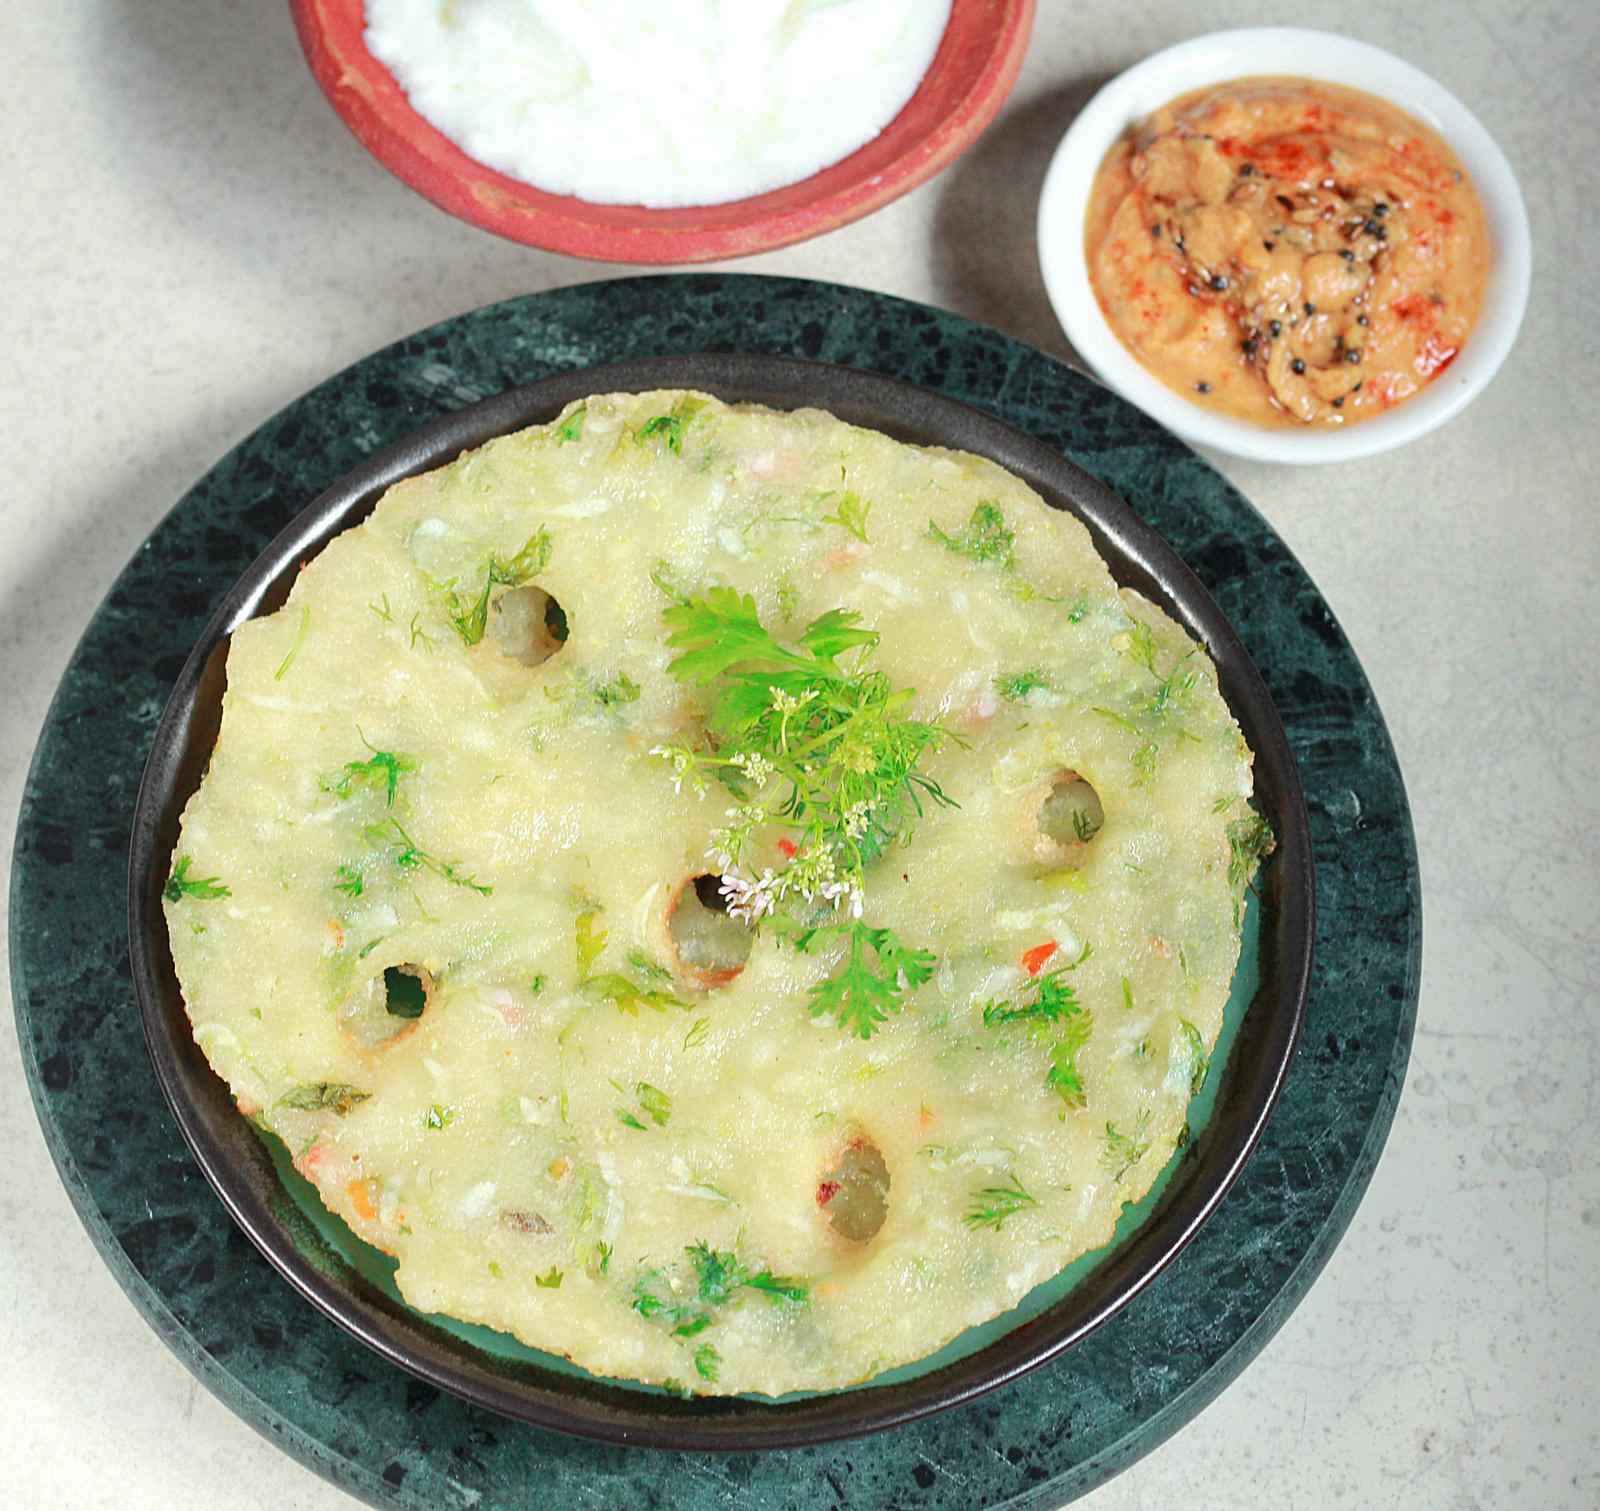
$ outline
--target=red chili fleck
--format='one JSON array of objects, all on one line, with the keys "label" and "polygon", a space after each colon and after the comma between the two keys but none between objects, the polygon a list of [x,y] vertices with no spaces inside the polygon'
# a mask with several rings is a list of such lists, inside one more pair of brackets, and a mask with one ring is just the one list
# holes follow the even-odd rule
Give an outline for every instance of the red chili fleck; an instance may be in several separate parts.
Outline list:
[{"label": "red chili fleck", "polygon": [[788,837],[780,837],[777,841],[777,847],[786,859],[793,859],[799,849]]},{"label": "red chili fleck", "polygon": [[819,1184],[816,1194],[817,1205],[825,1207],[829,1203],[841,1188],[840,1183],[835,1181],[825,1180]]},{"label": "red chili fleck", "polygon": [[1419,293],[1410,295],[1391,304],[1391,312],[1399,318],[1416,324],[1431,323],[1435,318],[1435,307],[1426,296]]},{"label": "red chili fleck", "polygon": [[1030,975],[1037,976],[1045,963],[1056,951],[1058,946],[1055,940],[1050,940],[1027,951],[1022,957],[1022,965]]}]

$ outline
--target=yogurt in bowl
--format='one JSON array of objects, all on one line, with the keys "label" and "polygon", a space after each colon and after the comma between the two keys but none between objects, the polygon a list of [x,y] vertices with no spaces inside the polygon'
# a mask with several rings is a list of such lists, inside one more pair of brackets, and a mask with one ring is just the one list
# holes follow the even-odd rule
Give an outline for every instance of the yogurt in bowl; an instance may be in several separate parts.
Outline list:
[{"label": "yogurt in bowl", "polygon": [[[1514,341],[1527,297],[1531,258],[1526,213],[1510,167],[1476,119],[1438,83],[1375,47],[1318,32],[1269,28],[1214,34],[1159,53],[1107,85],[1070,127],[1047,174],[1039,215],[1039,254],[1050,299],[1077,351],[1109,385],[1186,439],[1252,459],[1309,463],[1366,456],[1403,443],[1450,419],[1488,383]],[[1263,100],[1292,97],[1296,83],[1303,98],[1288,129],[1268,134],[1265,158],[1216,113],[1260,114]],[[1162,192],[1159,175],[1171,175],[1170,192],[1117,195],[1099,170],[1113,180],[1134,126],[1158,149],[1132,166],[1147,188]],[[1214,200],[1217,215],[1151,214],[1137,238],[1111,239],[1113,214],[1145,199],[1185,209]],[[1406,170],[1404,218],[1383,187],[1384,173],[1361,161],[1363,131],[1376,159]],[[1326,150],[1315,172],[1276,159],[1306,142]],[[1163,161],[1160,130],[1176,100],[1183,127]],[[1305,128],[1308,109],[1318,126],[1357,133],[1320,143]],[[1456,167],[1482,200],[1459,194]],[[1200,183],[1212,169],[1233,187]],[[1172,322],[1166,352],[1161,352],[1162,321]],[[1121,163],[1124,192],[1134,175]]]}]

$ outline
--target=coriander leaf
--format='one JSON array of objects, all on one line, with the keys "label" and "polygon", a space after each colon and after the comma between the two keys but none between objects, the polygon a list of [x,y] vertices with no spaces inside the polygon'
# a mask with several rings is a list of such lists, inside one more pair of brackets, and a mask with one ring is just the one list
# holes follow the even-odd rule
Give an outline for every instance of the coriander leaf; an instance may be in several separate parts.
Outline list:
[{"label": "coriander leaf", "polygon": [[755,661],[776,661],[783,664],[803,664],[803,659],[781,646],[761,624],[754,598],[724,586],[715,586],[699,598],[668,608],[662,616],[672,632],[666,645],[681,652],[667,670],[680,680],[704,685],[740,664]]},{"label": "coriander leaf", "polygon": [[[813,1018],[831,1012],[840,1026],[867,1040],[887,1017],[902,1010],[904,992],[930,980],[937,958],[927,950],[906,948],[888,928],[875,928],[857,920],[848,924],[824,926],[797,937],[796,946],[805,951],[817,937],[843,932],[847,940],[847,956],[838,974],[812,987],[809,1008]],[[867,955],[869,948],[875,958],[869,962]]]},{"label": "coriander leaf", "polygon": [[493,893],[492,885],[479,883],[473,878],[461,872],[455,864],[442,861],[419,846],[396,819],[390,818],[386,824],[368,826],[363,833],[373,846],[398,845],[399,849],[392,859],[397,868],[408,871],[424,869],[455,885],[470,889],[486,896]]},{"label": "coriander leaf", "polygon": [[1077,1064],[1077,1055],[1090,1039],[1093,1024],[1091,1015],[1085,1010],[1068,1021],[1050,1051],[1051,1064],[1046,1076],[1046,1086],[1057,1093],[1069,1109],[1081,1109],[1087,1104],[1087,1096]]},{"label": "coriander leaf", "polygon": [[686,1051],[697,1048],[705,1039],[710,1029],[710,1020],[706,1018],[701,1018],[696,1020],[684,1038],[682,1047]]},{"label": "coriander leaf", "polygon": [[563,445],[580,440],[587,412],[586,402],[580,401],[577,406],[568,413],[554,429],[558,445]]},{"label": "coriander leaf", "polygon": [[1210,1058],[1206,1051],[1204,1040],[1196,1026],[1187,1020],[1179,1020],[1179,1029],[1191,1067],[1190,1080],[1190,1096],[1196,1096],[1202,1091],[1208,1077]]},{"label": "coriander leaf", "polygon": [[966,525],[954,535],[948,534],[930,520],[928,536],[953,552],[964,556],[976,563],[997,562],[1004,569],[1010,570],[1014,562],[1014,532],[1007,527],[1002,512],[992,501],[983,501],[975,507]]},{"label": "coriander leaf", "polygon": [[1107,1122],[1104,1146],[1101,1157],[1101,1164],[1119,1185],[1127,1172],[1148,1153],[1150,1145],[1145,1136],[1149,1116],[1147,1112],[1140,1114],[1134,1134],[1130,1136],[1119,1131],[1112,1122]]},{"label": "coriander leaf", "polygon": [[456,1114],[455,1109],[434,1102],[425,1117],[425,1127],[434,1130],[441,1130],[447,1127],[455,1120]]},{"label": "coriander leaf", "polygon": [[163,888],[163,898],[175,903],[186,897],[198,900],[215,900],[232,896],[230,889],[216,877],[206,878],[192,878],[188,875],[192,862],[192,857],[182,856],[176,862],[173,870]]},{"label": "coriander leaf", "polygon": [[444,585],[446,617],[467,646],[479,644],[485,634],[492,590],[496,586],[518,587],[546,570],[553,551],[553,539],[547,527],[541,526],[515,555],[503,562],[495,553],[488,558],[482,589],[473,599],[461,597],[453,585]]},{"label": "coriander leaf", "polygon": [[597,931],[594,926],[598,911],[586,910],[578,915],[575,921],[575,941],[579,981],[587,980],[592,966],[605,947],[609,935],[604,931]]},{"label": "coriander leaf", "polygon": [[537,1287],[555,1289],[561,1286],[563,1278],[563,1272],[559,1267],[553,1267],[543,1275],[535,1275],[535,1282]]},{"label": "coriander leaf", "polygon": [[1261,861],[1275,850],[1276,842],[1270,822],[1262,815],[1252,813],[1245,817],[1231,822],[1225,827],[1231,853],[1228,875],[1229,886],[1236,889],[1246,884]]},{"label": "coriander leaf", "polygon": [[349,761],[337,775],[320,780],[321,789],[344,799],[350,797],[355,786],[375,786],[385,793],[385,806],[393,807],[401,774],[416,771],[416,763],[407,756],[376,749],[362,737],[362,742],[373,753],[367,761]]},{"label": "coriander leaf", "polygon": [[345,1116],[356,1106],[370,1098],[371,1094],[344,1083],[317,1082],[304,1084],[293,1088],[281,1096],[275,1105],[298,1110],[331,1110],[341,1117]]},{"label": "coriander leaf", "polygon": [[972,1193],[968,1209],[963,1215],[963,1221],[971,1228],[989,1228],[998,1232],[1005,1221],[1020,1211],[1038,1206],[1037,1199],[1022,1186],[1018,1177],[1013,1173],[1005,1185],[980,1188]]},{"label": "coriander leaf", "polygon": [[657,1127],[664,1127],[669,1123],[671,1116],[671,1099],[666,1093],[646,1082],[639,1082],[636,1087],[639,1106]]},{"label": "coriander leaf", "polygon": [[717,1382],[721,1356],[712,1344],[706,1343],[697,1348],[693,1357],[696,1370],[700,1377],[712,1383]]},{"label": "coriander leaf", "polygon": [[274,672],[274,681],[281,681],[289,670],[300,651],[306,638],[311,616],[310,606],[303,606],[301,612],[295,637],[288,651]]},{"label": "coriander leaf", "polygon": [[613,1110],[617,1121],[626,1127],[638,1131],[648,1131],[645,1125],[636,1118],[631,1112],[624,1108],[618,1107]]},{"label": "coriander leaf", "polygon": [[1157,649],[1153,633],[1149,625],[1142,621],[1135,620],[1127,633],[1129,643],[1126,652],[1139,664],[1147,669],[1153,677],[1157,675],[1155,665]]},{"label": "coriander leaf", "polygon": [[836,525],[846,530],[864,543],[868,543],[867,528],[867,518],[871,508],[871,502],[863,502],[854,491],[846,491],[841,494],[826,494],[822,501],[836,500],[833,514],[822,516],[822,523]]},{"label": "coriander leaf", "polygon": [[685,395],[678,400],[669,413],[652,417],[643,423],[635,433],[635,439],[641,443],[659,437],[673,454],[681,455],[686,432],[704,405],[703,401]]},{"label": "coriander leaf", "polygon": [[837,657],[846,651],[860,646],[875,647],[880,637],[876,631],[856,628],[861,615],[853,610],[832,609],[813,620],[800,637],[799,642],[818,661],[830,670],[834,668]]},{"label": "coriander leaf", "polygon": [[986,1028],[1014,1022],[1035,1021],[1060,1022],[1083,1011],[1082,1005],[1077,1001],[1074,987],[1062,978],[1086,957],[1081,955],[1077,961],[1041,976],[1036,985],[1036,993],[1033,1002],[1015,1006],[1003,1000],[990,1001],[983,1009],[983,1020]]},{"label": "coriander leaf", "polygon": [[[631,1016],[636,1016],[641,1006],[664,1012],[669,1008],[690,1009],[693,1005],[664,990],[642,987],[632,979],[619,973],[607,972],[583,978],[581,989],[586,996],[613,1002],[619,1010]],[[602,946],[605,936],[601,935]]]},{"label": "coriander leaf", "polygon": [[641,691],[640,686],[624,672],[619,672],[613,679],[592,688],[593,700],[601,707],[607,709],[638,701]]},{"label": "coriander leaf", "polygon": [[353,899],[361,895],[364,888],[363,876],[354,866],[342,864],[336,868],[334,889]]},{"label": "coriander leaf", "polygon": [[1031,692],[1050,689],[1049,681],[1040,670],[1028,670],[1022,672],[996,677],[993,684],[999,695],[1008,701],[1024,701]]}]

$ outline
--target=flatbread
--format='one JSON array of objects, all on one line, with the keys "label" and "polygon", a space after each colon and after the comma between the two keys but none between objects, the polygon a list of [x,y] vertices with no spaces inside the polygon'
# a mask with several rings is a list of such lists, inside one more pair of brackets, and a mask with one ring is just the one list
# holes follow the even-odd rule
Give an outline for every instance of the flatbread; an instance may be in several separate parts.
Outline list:
[{"label": "flatbread", "polygon": [[[1184,1136],[1239,956],[1242,893],[1271,834],[1249,810],[1252,756],[1218,691],[1212,662],[1165,613],[1113,581],[1082,526],[987,459],[902,444],[811,409],[786,415],[680,392],[600,395],[400,485],[300,571],[286,606],[233,634],[220,735],[205,779],[185,810],[165,906],[175,964],[197,1041],[246,1114],[283,1139],[332,1212],[398,1260],[397,1285],[411,1305],[504,1330],[599,1373],[709,1394],[841,1387],[930,1353],[1105,1241]],[[869,869],[862,918],[935,955],[933,970],[866,1039],[811,1009],[813,989],[842,970],[839,939],[803,951],[768,918],[749,931],[700,903],[735,794],[685,777],[672,750],[704,750],[710,691],[673,674],[667,613],[715,586],[750,595],[765,627],[790,643],[827,610],[853,609],[880,637],[865,663],[914,695],[904,713],[948,731],[919,767],[948,795]],[[770,835],[744,874],[785,863]],[[1047,981],[1069,1012],[1029,1014]],[[845,896],[813,901],[822,920],[849,918]]]}]

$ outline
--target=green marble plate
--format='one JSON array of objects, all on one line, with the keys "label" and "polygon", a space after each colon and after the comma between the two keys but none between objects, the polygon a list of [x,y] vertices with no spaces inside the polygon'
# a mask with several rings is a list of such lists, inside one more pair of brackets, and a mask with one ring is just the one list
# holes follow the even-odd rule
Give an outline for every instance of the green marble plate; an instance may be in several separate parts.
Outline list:
[{"label": "green marble plate", "polygon": [[[862,291],[792,280],[699,275],[599,283],[505,303],[424,331],[333,378],[265,425],[198,484],[143,546],[90,625],[49,714],[22,803],[12,884],[13,985],[22,1051],[44,1131],[67,1189],[113,1272],[163,1337],[218,1397],[319,1472],[374,1503],[404,1505],[796,1506],[956,1507],[1059,1504],[1112,1474],[1188,1420],[1257,1352],[1308,1286],[1350,1219],[1389,1128],[1410,1044],[1421,942],[1416,860],[1402,783],[1373,695],[1328,608],[1277,536],[1217,473],[1124,402],[1046,356],[953,316]],[[711,1460],[589,1443],[517,1424],[465,1404],[385,1364],[302,1304],[235,1228],[193,1164],[155,1085],[132,1006],[121,893],[133,798],[152,731],[189,648],[225,590],[303,503],[366,456],[443,412],[560,370],[651,354],[737,349],[811,357],[896,375],[993,413],[1064,452],[1124,496],[1200,575],[1250,651],[1281,713],[1305,784],[1317,867],[1318,939],[1305,1034],[1272,1121],[1233,1190],[1184,1253],[1133,1302],[1059,1361],[972,1403],[867,1440]]]}]

